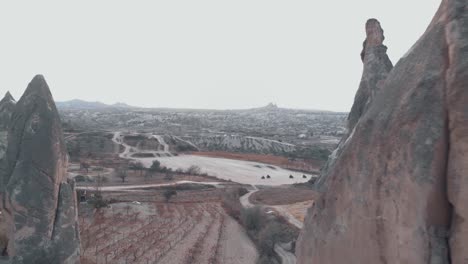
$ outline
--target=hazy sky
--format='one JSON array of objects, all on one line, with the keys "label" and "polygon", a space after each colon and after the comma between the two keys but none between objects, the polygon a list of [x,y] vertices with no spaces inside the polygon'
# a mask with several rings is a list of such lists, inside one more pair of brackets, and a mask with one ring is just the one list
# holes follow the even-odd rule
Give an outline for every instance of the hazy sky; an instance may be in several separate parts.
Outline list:
[{"label": "hazy sky", "polygon": [[18,99],[33,76],[38,73],[44,74],[57,102],[76,98],[109,103],[124,102],[132,105],[158,107],[208,108],[245,108],[262,106],[272,101],[283,107],[349,111],[362,74],[362,64],[359,56],[365,36],[364,26],[367,19],[373,17],[379,19],[385,31],[386,43],[391,60],[396,63],[425,30],[439,5],[441,0],[361,0],[349,1],[241,0],[133,1],[110,0],[50,1],[14,1],[0,1],[0,94],[9,90]]}]

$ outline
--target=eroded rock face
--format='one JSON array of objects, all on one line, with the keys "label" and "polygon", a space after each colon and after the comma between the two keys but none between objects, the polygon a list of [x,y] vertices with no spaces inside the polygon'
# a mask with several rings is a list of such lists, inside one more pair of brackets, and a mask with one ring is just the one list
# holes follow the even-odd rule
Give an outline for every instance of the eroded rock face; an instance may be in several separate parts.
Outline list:
[{"label": "eroded rock face", "polygon": [[468,0],[445,0],[425,33],[405,57],[401,59],[381,84],[368,108],[357,121],[354,131],[343,145],[341,153],[329,170],[322,188],[323,194],[309,210],[296,250],[299,264],[371,263],[432,264],[455,263],[468,263],[468,120]]},{"label": "eroded rock face", "polygon": [[8,91],[0,102],[0,130],[4,130],[8,129],[8,125],[10,120],[11,114],[13,113],[16,102],[12,96]]},{"label": "eroded rock face", "polygon": [[38,75],[32,80],[23,96],[18,102],[12,117],[8,137],[8,146],[5,157],[4,171],[0,172],[3,196],[2,207],[10,230],[8,235],[9,241],[7,250],[12,263],[79,263],[79,243],[75,195],[72,183],[68,183],[66,177],[67,164],[68,160],[59,116],[47,84],[42,76]]}]

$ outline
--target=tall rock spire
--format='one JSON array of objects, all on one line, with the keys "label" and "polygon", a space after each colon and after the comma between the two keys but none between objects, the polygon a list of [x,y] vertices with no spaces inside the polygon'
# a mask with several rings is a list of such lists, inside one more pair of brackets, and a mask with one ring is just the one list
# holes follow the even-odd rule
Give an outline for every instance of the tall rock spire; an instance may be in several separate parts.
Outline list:
[{"label": "tall rock spire", "polygon": [[348,133],[344,136],[331,156],[325,165],[322,169],[320,177],[316,182],[316,187],[321,188],[328,176],[328,172],[341,153],[349,137],[353,134],[354,128],[371,104],[376,94],[380,89],[388,75],[393,68],[393,66],[386,52],[388,48],[383,45],[384,38],[384,32],[378,20],[374,19],[369,19],[366,24],[365,28],[366,34],[366,38],[363,44],[363,49],[361,53],[361,57],[363,62],[363,72],[359,88],[356,94],[353,106],[348,116]]},{"label": "tall rock spire", "polygon": [[[328,171],[322,194],[309,210],[296,249],[299,264],[372,263],[378,264],[391,263],[437,264],[466,263],[468,259],[468,203],[468,88],[468,0],[443,0],[440,9],[424,34],[403,59],[399,61],[380,85],[367,87],[377,88],[377,92],[356,122],[352,123],[353,131],[342,146],[342,151]],[[367,41],[363,58],[365,64],[376,55],[368,52],[374,42],[379,45],[382,38],[377,37]],[[373,21],[372,32],[380,32]]]},{"label": "tall rock spire", "polygon": [[365,113],[377,91],[379,90],[383,82],[387,77],[393,66],[387,54],[387,47],[383,44],[384,38],[384,32],[378,20],[374,19],[369,19],[366,24],[366,39],[363,44],[363,49],[361,53],[361,58],[364,65],[363,73],[359,88],[356,94],[353,106],[348,117],[348,128],[350,134],[361,116]]},{"label": "tall rock spire", "polygon": [[10,123],[10,118],[15,106],[16,102],[12,96],[8,91],[0,102],[0,130],[4,130],[8,129],[9,121]]},{"label": "tall rock spire", "polygon": [[72,183],[68,183],[66,177],[68,158],[63,136],[60,119],[53,99],[48,86],[43,76],[38,75],[31,81],[22,97],[18,102],[12,115],[10,127],[8,133],[8,145],[5,157],[5,168],[1,175],[3,199],[3,208],[9,229],[7,253],[15,263],[79,263],[79,245],[76,209],[76,201]]}]

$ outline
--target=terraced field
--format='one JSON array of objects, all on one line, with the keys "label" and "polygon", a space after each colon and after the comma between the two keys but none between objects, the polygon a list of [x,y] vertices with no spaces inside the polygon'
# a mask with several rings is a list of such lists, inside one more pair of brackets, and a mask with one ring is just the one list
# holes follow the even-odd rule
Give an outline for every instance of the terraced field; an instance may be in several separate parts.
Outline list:
[{"label": "terraced field", "polygon": [[[255,263],[257,256],[255,248],[247,236],[241,237],[237,234],[229,234],[234,230],[232,220],[225,214],[219,202],[206,202],[204,203],[143,203],[139,204],[127,203],[121,203],[113,204],[111,208],[100,209],[96,212],[80,213],[80,225],[82,244],[82,263],[159,263],[163,264],[222,263],[238,263],[230,260],[225,251],[226,245],[238,244],[237,253],[246,256],[243,263]],[[238,229],[235,233],[239,233]]]}]

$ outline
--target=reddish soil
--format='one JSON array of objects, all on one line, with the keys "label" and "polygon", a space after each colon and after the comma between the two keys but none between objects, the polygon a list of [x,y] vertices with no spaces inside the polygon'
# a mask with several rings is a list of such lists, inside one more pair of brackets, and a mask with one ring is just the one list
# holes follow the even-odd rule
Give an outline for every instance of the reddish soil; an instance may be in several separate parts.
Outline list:
[{"label": "reddish soil", "polygon": [[[244,232],[233,219],[226,215],[219,202],[207,200],[205,195],[205,200],[197,202],[181,202],[176,199],[170,203],[158,202],[143,202],[139,204],[128,202],[113,203],[111,208],[103,208],[95,211],[88,207],[81,208],[79,220],[82,245],[82,255],[81,262],[85,264],[114,263],[134,263],[195,264],[215,264],[219,263],[234,264],[240,263],[254,264],[258,256],[255,248]],[[232,228],[233,222],[238,228]],[[239,258],[243,262],[238,262]]]},{"label": "reddish soil", "polygon": [[201,156],[210,157],[231,159],[248,161],[264,163],[279,166],[285,169],[296,170],[300,171],[318,173],[323,164],[324,163],[316,160],[308,160],[300,159],[292,160],[286,157],[272,155],[260,154],[236,153],[216,151],[211,152],[190,152],[186,154]]},{"label": "reddish soil", "polygon": [[317,193],[313,190],[303,187],[299,187],[289,186],[287,187],[276,187],[263,189],[256,192],[251,195],[249,199],[251,203],[255,204],[278,205],[285,205],[313,200],[317,197]]}]

